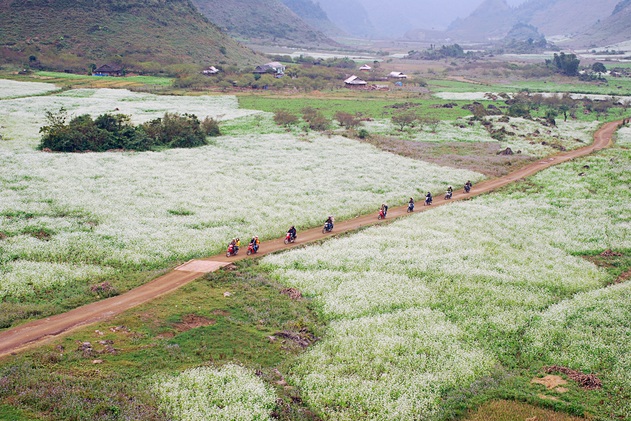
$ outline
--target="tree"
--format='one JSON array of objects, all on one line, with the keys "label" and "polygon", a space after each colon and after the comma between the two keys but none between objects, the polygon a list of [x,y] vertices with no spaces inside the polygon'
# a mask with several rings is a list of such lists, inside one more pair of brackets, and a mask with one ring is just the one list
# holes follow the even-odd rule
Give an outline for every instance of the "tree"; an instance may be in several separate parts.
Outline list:
[{"label": "tree", "polygon": [[559,73],[563,74],[567,76],[577,76],[579,67],[580,61],[575,54],[566,54],[562,52],[559,54],[555,53],[553,60],[546,60],[546,65],[551,66]]},{"label": "tree", "polygon": [[607,71],[607,70],[604,64],[600,62],[597,62],[593,64],[591,68],[593,72],[600,73],[606,73]]},{"label": "tree", "polygon": [[419,117],[414,110],[409,110],[400,113],[394,114],[391,118],[392,123],[399,126],[401,132],[408,126],[413,127],[419,119]]},{"label": "tree", "polygon": [[357,114],[353,114],[341,111],[337,111],[335,115],[335,119],[339,122],[340,125],[348,129],[356,128],[361,122],[361,118]]},{"label": "tree", "polygon": [[299,119],[296,115],[291,113],[284,110],[276,110],[273,119],[277,125],[287,127],[287,128],[298,123]]}]

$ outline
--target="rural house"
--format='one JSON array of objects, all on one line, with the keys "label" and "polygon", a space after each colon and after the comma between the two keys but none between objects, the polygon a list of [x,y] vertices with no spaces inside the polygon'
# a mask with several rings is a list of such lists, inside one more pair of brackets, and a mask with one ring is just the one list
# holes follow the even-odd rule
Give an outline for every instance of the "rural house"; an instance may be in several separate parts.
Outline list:
[{"label": "rural house", "polygon": [[283,77],[285,70],[285,66],[278,62],[271,62],[266,64],[257,66],[253,73],[256,74],[262,74],[271,73],[275,74],[275,77]]},{"label": "rural house", "polygon": [[352,77],[347,78],[344,82],[346,86],[347,87],[351,88],[356,87],[363,87],[367,85],[367,82],[361,79],[354,75],[350,76]]},{"label": "rural house", "polygon": [[372,69],[369,65],[365,64],[363,65],[358,69],[361,71],[371,71]]},{"label": "rural house", "polygon": [[408,76],[401,72],[392,71],[394,72],[390,72],[388,76],[389,78],[402,79],[406,79],[407,77]]},{"label": "rural house", "polygon": [[123,67],[119,65],[115,64],[104,64],[93,71],[92,76],[123,76]]}]

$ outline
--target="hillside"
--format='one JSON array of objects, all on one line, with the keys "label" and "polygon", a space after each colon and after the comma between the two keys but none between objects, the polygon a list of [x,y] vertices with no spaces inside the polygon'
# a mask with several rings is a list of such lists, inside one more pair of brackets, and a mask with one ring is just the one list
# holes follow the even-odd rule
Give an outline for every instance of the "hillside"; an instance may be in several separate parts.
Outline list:
[{"label": "hillside", "polygon": [[526,22],[536,27],[543,33],[549,36],[574,34],[593,25],[598,21],[607,18],[612,12],[616,5],[621,0],[601,0],[597,1],[589,0],[530,0],[518,7],[515,12],[518,21],[522,22]]},{"label": "hillside", "polygon": [[342,30],[351,35],[369,38],[374,37],[377,31],[370,19],[366,10],[358,0],[319,0],[318,4],[323,8],[332,22]]},{"label": "hillside", "polygon": [[[237,38],[253,41],[271,41],[277,43],[289,43],[303,45],[334,45],[335,43],[323,33],[311,26],[295,13],[280,0],[250,0],[246,2],[242,0],[192,0],[202,14],[215,24]],[[326,18],[326,14],[317,18],[317,12],[314,16],[314,20],[322,21]],[[301,9],[307,16],[308,11]]]},{"label": "hillside", "polygon": [[449,27],[447,31],[451,37],[457,40],[478,41],[485,41],[489,39],[499,39],[504,37],[510,30],[516,22],[516,18],[513,14],[513,10],[506,2],[506,0],[486,0],[466,18],[454,21]]},{"label": "hillside", "polygon": [[37,61],[43,68],[79,71],[85,71],[91,63],[98,65],[112,61],[121,62],[129,68],[142,68],[154,71],[162,70],[165,66],[192,63],[201,65],[218,64],[244,65],[261,60],[256,54],[224,34],[200,14],[189,0],[113,0],[97,2],[89,0],[0,0],[0,57],[1,61],[24,64]]},{"label": "hillside", "polygon": [[311,0],[281,0],[285,5],[307,23],[312,27],[330,36],[341,35],[345,33],[337,27],[329,18],[326,13],[319,4]]},{"label": "hillside", "polygon": [[547,36],[576,34],[610,15],[619,0],[601,0],[597,2],[590,0],[529,0],[515,8],[510,7],[505,0],[486,0],[468,17],[454,21],[448,29],[448,35],[452,38],[459,40],[476,41],[503,38],[515,24],[520,23],[532,25]]},{"label": "hillside", "polygon": [[589,47],[594,46],[602,47],[621,42],[631,40],[631,0],[622,0],[615,8],[611,15],[595,24],[573,40],[573,44],[575,44]]}]

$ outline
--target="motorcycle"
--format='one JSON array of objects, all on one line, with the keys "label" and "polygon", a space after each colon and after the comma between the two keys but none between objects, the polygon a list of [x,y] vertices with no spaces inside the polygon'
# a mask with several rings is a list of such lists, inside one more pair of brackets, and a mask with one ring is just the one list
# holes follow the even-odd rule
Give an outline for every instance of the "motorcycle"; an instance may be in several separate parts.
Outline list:
[{"label": "motorcycle", "polygon": [[450,200],[452,198],[453,192],[451,191],[447,191],[445,196],[445,200]]},{"label": "motorcycle", "polygon": [[425,206],[430,205],[431,205],[433,200],[432,197],[429,196],[425,198],[424,206],[425,204]]},{"label": "motorcycle", "polygon": [[236,256],[238,253],[238,249],[235,245],[231,244],[228,247],[226,254],[226,257]]},{"label": "motorcycle", "polygon": [[378,218],[379,220],[384,219],[385,219],[386,215],[385,211],[382,209],[379,210]]},{"label": "motorcycle", "polygon": [[414,202],[411,202],[408,204],[407,213],[413,212],[414,210]]},{"label": "motorcycle", "polygon": [[331,232],[333,229],[333,223],[327,222],[326,222],[323,227],[322,232],[323,234],[329,232]]},{"label": "motorcycle", "polygon": [[247,253],[246,251],[247,255],[249,255],[254,254],[258,252],[258,247],[255,247],[254,244],[250,243],[248,246]]},{"label": "motorcycle", "polygon": [[465,193],[469,193],[471,189],[471,186],[467,184],[465,184],[464,187],[464,191]]},{"label": "motorcycle", "polygon": [[296,237],[293,236],[289,233],[288,232],[284,240],[284,242],[285,244],[294,243]]}]

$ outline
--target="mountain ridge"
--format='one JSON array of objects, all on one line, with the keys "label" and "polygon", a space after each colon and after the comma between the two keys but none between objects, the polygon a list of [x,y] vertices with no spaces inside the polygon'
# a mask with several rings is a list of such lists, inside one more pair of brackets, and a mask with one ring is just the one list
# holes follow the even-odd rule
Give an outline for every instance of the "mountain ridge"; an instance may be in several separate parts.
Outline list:
[{"label": "mountain ridge", "polygon": [[188,64],[206,65],[215,64],[246,65],[260,61],[262,57],[227,36],[200,14],[190,0],[104,0],[100,2],[85,0],[0,0],[0,56],[5,62],[22,63],[36,62],[44,68],[56,70],[85,71],[91,64],[98,65],[110,62],[117,62],[129,68],[158,72],[169,66]]}]

